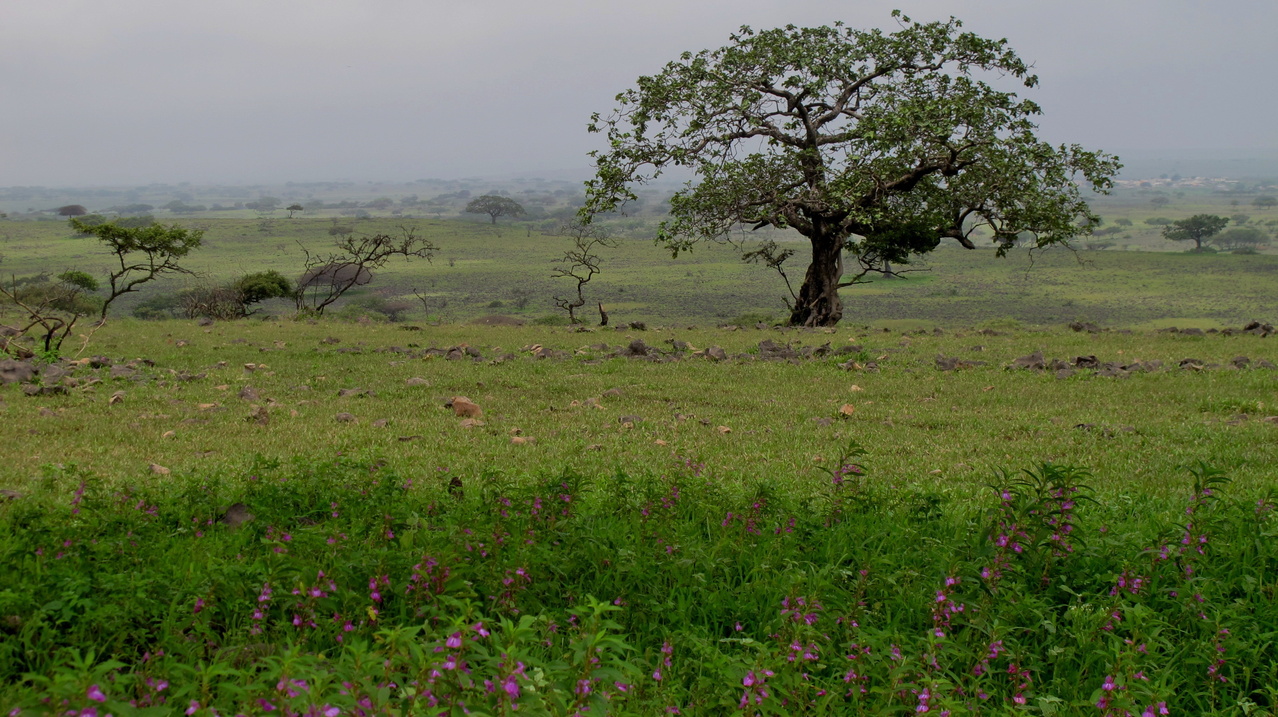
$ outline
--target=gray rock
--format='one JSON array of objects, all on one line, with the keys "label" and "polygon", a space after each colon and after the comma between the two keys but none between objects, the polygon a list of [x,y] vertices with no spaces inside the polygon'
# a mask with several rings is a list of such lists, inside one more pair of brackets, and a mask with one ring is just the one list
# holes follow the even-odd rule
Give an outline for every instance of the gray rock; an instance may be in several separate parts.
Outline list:
[{"label": "gray rock", "polygon": [[0,384],[21,383],[33,380],[36,374],[34,365],[30,362],[6,359],[0,361]]}]

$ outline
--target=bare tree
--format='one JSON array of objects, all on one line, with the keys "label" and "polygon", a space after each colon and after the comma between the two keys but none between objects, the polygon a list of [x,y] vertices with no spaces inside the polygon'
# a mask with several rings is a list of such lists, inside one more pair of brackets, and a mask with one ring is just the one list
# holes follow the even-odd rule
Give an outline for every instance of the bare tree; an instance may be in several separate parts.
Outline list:
[{"label": "bare tree", "polygon": [[15,340],[33,329],[43,333],[41,340],[45,356],[56,355],[79,319],[94,308],[91,303],[84,301],[84,294],[98,289],[98,282],[89,274],[79,271],[67,271],[57,277],[58,281],[24,286],[15,277],[11,277],[9,287],[0,284],[0,294],[26,314],[25,325],[14,327],[9,336],[0,337],[0,352],[20,358],[26,357],[30,352],[19,345]]},{"label": "bare tree", "polygon": [[395,256],[423,258],[430,262],[438,248],[431,242],[417,235],[414,227],[400,227],[399,237],[383,234],[364,236],[345,235],[336,241],[336,251],[325,254],[313,254],[303,245],[305,271],[299,281],[294,297],[297,310],[301,313],[323,314],[324,309],[352,288],[369,283],[372,278],[372,270],[380,268]]},{"label": "bare tree", "polygon": [[601,259],[595,252],[602,248],[615,248],[617,244],[604,228],[593,224],[585,224],[578,221],[559,227],[557,234],[571,238],[573,245],[558,262],[561,266],[554,269],[551,278],[568,278],[577,281],[575,296],[562,297],[554,296],[553,300],[556,306],[568,313],[570,321],[575,324],[580,322],[575,313],[576,309],[585,305],[584,288],[600,270]]}]

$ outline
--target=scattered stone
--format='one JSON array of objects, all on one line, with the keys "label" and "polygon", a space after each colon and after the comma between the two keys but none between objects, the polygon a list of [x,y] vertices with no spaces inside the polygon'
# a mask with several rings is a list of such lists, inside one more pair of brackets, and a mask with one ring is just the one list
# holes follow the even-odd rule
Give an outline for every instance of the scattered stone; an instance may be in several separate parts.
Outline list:
[{"label": "scattered stone", "polygon": [[388,423],[389,423],[388,419],[378,419],[371,424],[372,427],[378,428],[382,428],[387,427]]},{"label": "scattered stone", "polygon": [[423,437],[419,435],[414,435],[410,436],[399,436],[397,440],[401,442],[407,442],[421,439]]},{"label": "scattered stone", "polygon": [[1095,369],[1099,367],[1100,363],[1096,356],[1092,355],[1075,357],[1073,364],[1076,368],[1085,369]]},{"label": "scattered stone", "polygon": [[955,357],[947,357],[939,354],[935,361],[936,369],[943,371],[952,371],[960,369],[971,368],[987,364],[983,361],[966,360]]},{"label": "scattered stone", "polygon": [[1077,371],[1073,369],[1069,368],[1063,368],[1055,371],[1055,379],[1066,379],[1076,375]]},{"label": "scattered stone", "polygon": [[1271,362],[1264,359],[1260,359],[1255,362],[1253,367],[1256,368],[1272,370],[1278,369],[1278,366]]},{"label": "scattered stone", "polygon": [[1012,362],[1011,367],[1015,368],[1039,371],[1045,370],[1046,366],[1042,352],[1040,351],[1029,355],[1020,357],[1016,359]]},{"label": "scattered stone", "polygon": [[839,413],[843,416],[848,417],[852,416],[855,412],[855,408],[853,405],[844,403],[839,409]]},{"label": "scattered stone", "polygon": [[816,424],[820,427],[827,427],[833,424],[833,419],[828,417],[817,417],[813,419]]},{"label": "scattered stone", "polygon": [[718,433],[723,434],[728,434],[732,432],[732,429],[726,426],[721,425],[716,428]]},{"label": "scattered stone", "polygon": [[620,389],[616,388],[612,388],[604,391],[601,395],[604,397],[620,397],[624,394]]},{"label": "scattered stone", "polygon": [[260,397],[258,391],[250,386],[245,385],[238,393],[239,398],[246,401],[257,401]]},{"label": "scattered stone", "polygon": [[625,424],[628,423],[632,425],[638,424],[643,421],[643,417],[636,415],[624,415],[619,417],[619,423]]},{"label": "scattered stone", "polygon": [[727,359],[727,354],[723,348],[716,346],[711,346],[705,350],[704,354],[708,358],[715,361],[722,361]]},{"label": "scattered stone", "polygon": [[356,421],[356,417],[352,414],[344,412],[336,413],[335,420],[338,422],[347,423]]},{"label": "scattered stone", "polygon": [[444,405],[451,407],[456,417],[469,418],[477,419],[482,417],[482,409],[476,404],[468,398],[463,396],[454,396]]},{"label": "scattered stone", "polygon": [[654,350],[648,346],[642,339],[635,339],[624,350],[626,355],[633,357],[646,357]]},{"label": "scattered stone", "polygon": [[13,501],[20,498],[24,495],[16,490],[6,489],[0,489],[0,500],[9,501]]},{"label": "scattered stone", "polygon": [[510,443],[513,445],[524,445],[529,444],[535,442],[535,438],[529,437],[519,436],[515,436],[510,439]]},{"label": "scattered stone", "polygon": [[269,411],[267,407],[263,406],[259,406],[254,408],[252,412],[246,417],[246,421],[255,423],[260,426],[267,426],[269,423]]},{"label": "scattered stone", "polygon": [[338,398],[357,397],[361,398],[375,396],[374,392],[370,390],[361,388],[351,388],[347,389],[340,389],[338,392]]},{"label": "scattered stone", "polygon": [[789,345],[781,345],[774,342],[770,339],[765,339],[758,344],[759,355],[761,359],[770,360],[784,360],[798,357],[798,353],[792,349]]},{"label": "scattered stone", "polygon": [[159,465],[160,464],[151,463],[149,467],[151,472],[158,475],[169,475],[171,472],[169,468]]},{"label": "scattered stone", "polygon": [[1187,328],[1180,331],[1181,335],[1200,336],[1204,336],[1205,332],[1201,329],[1197,328]]},{"label": "scattered stone", "polygon": [[320,344],[326,345],[330,345],[340,343],[342,339],[335,337],[327,337],[320,340]]},{"label": "scattered stone", "polygon": [[249,510],[245,504],[237,502],[226,509],[218,521],[233,529],[238,527],[243,524],[254,521],[255,517]]},{"label": "scattered stone", "polygon": [[1241,369],[1247,368],[1251,362],[1249,358],[1245,356],[1236,356],[1229,363],[1236,368]]},{"label": "scattered stone", "polygon": [[406,380],[406,385],[410,387],[427,386],[432,384],[426,379],[418,377],[413,377]]},{"label": "scattered stone", "polygon": [[1090,322],[1073,322],[1068,325],[1070,329],[1076,332],[1099,333],[1102,329],[1095,324]]},{"label": "scattered stone", "polygon": [[108,405],[114,405],[122,402],[126,393],[122,390],[118,390],[111,395],[108,400]]},{"label": "scattered stone", "polygon": [[116,380],[129,379],[134,377],[138,372],[126,366],[120,365],[114,365],[110,367],[108,375],[109,379]]},{"label": "scattered stone", "polygon": [[172,430],[164,432],[161,437],[164,439],[172,438],[176,437],[176,432]]},{"label": "scattered stone", "polygon": [[1187,358],[1180,361],[1178,365],[1182,370],[1201,371],[1204,369],[1204,363],[1197,359],[1191,358]]},{"label": "scattered stone", "polygon": [[214,325],[214,320],[206,316],[201,317],[197,320],[197,324],[202,327],[206,327]]}]

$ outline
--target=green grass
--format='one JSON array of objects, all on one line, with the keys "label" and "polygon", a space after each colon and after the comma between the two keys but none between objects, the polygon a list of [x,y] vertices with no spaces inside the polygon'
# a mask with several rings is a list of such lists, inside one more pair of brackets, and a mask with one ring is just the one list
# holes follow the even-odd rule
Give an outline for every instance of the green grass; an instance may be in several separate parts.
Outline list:
[{"label": "green grass", "polygon": [[[1180,253],[1056,250],[996,259],[990,250],[968,251],[949,246],[934,253],[920,267],[929,271],[843,290],[846,324],[917,320],[934,325],[956,325],[1010,318],[1029,325],[1051,325],[1082,319],[1114,326],[1143,327],[1165,324],[1224,326],[1263,317],[1271,308],[1270,297],[1278,268],[1278,255],[1191,255]],[[370,292],[415,303],[414,290],[448,304],[430,317],[462,322],[485,314],[506,313],[528,320],[554,312],[552,297],[570,290],[568,283],[550,276],[569,241],[543,234],[531,226],[499,225],[428,219],[406,220],[382,218],[354,222],[360,232],[398,232],[400,224],[411,224],[440,248],[433,262],[390,262],[368,287],[350,295],[352,300]],[[738,248],[709,244],[675,260],[647,240],[631,237],[603,255],[602,273],[587,286],[587,300],[604,302],[614,323],[641,320],[649,323],[718,326],[747,313],[783,317],[786,288],[776,273],[740,262]],[[304,218],[255,220],[209,218],[184,224],[206,227],[205,244],[186,263],[203,278],[158,281],[116,303],[122,316],[147,297],[203,282],[222,283],[244,274],[273,268],[294,277],[302,271],[302,244],[313,252],[331,249],[330,220]],[[9,221],[0,224],[0,269],[16,276],[73,268],[98,273],[108,262],[92,239],[74,238],[62,222]],[[531,291],[531,300],[523,311],[510,306],[516,289]],[[266,311],[291,316],[292,306],[280,301]],[[802,276],[801,250],[790,268],[796,282]],[[409,320],[427,320],[424,309],[418,309]],[[506,305],[498,310],[487,306],[496,300]]]},{"label": "green grass", "polygon": [[[1163,493],[1167,476],[1198,459],[1228,470],[1243,487],[1269,484],[1278,461],[1277,425],[1260,420],[1278,412],[1274,372],[1263,369],[1184,371],[1173,368],[1185,357],[1223,365],[1236,356],[1276,360],[1272,340],[1249,335],[1198,337],[1146,332],[1001,331],[992,336],[969,330],[935,335],[841,329],[836,331],[604,330],[584,334],[556,327],[429,326],[411,333],[386,324],[267,322],[219,323],[207,329],[188,321],[154,322],[114,321],[96,333],[85,355],[154,360],[133,379],[110,379],[106,369],[77,368],[75,377],[103,379],[62,396],[24,397],[14,384],[0,390],[0,441],[11,447],[1,485],[20,489],[43,465],[73,463],[112,480],[148,482],[152,462],[185,476],[212,468],[241,472],[251,457],[354,454],[384,458],[411,474],[431,475],[439,466],[467,476],[498,468],[516,475],[566,467],[587,474],[660,470],[689,458],[714,465],[729,480],[813,475],[848,438],[866,445],[887,482],[969,495],[995,466],[1051,460],[1090,466],[1105,489]],[[1064,360],[1095,354],[1102,362],[1163,361],[1167,369],[1118,379],[1005,370],[1012,359],[1037,351]],[[790,363],[754,360],[763,339],[809,346],[856,346],[881,367],[878,373],[842,370],[846,355]],[[719,362],[687,357],[671,364],[610,357],[591,346],[624,347],[634,339],[670,352],[676,339],[703,349],[713,344],[743,358]],[[467,430],[442,404],[453,395],[469,396],[483,408],[485,425]],[[463,344],[477,347],[484,359],[452,361],[416,353]],[[938,354],[988,363],[944,373],[934,366]],[[567,359],[535,359],[525,348],[537,344],[566,353]],[[266,426],[247,419],[259,405],[270,415]],[[339,398],[340,389],[367,389],[376,395]],[[238,398],[245,386],[258,391],[256,400]],[[413,376],[427,379],[430,386],[406,386]],[[857,409],[850,418],[838,413],[845,402]],[[351,424],[334,420],[342,412],[355,415]],[[512,445],[514,432],[535,442]],[[624,415],[643,419],[627,428]]]}]

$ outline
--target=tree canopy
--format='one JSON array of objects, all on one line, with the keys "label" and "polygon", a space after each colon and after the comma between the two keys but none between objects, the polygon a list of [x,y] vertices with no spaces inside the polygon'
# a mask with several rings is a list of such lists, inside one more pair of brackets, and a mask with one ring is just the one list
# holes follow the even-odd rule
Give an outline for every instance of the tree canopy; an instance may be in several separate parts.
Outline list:
[{"label": "tree canopy", "polygon": [[525,210],[520,204],[509,198],[496,195],[483,195],[469,202],[464,210],[466,213],[487,214],[491,216],[491,223],[495,224],[498,217],[503,216],[521,216],[525,214]]},{"label": "tree canopy", "polygon": [[1230,220],[1221,216],[1205,214],[1198,214],[1183,220],[1175,221],[1163,228],[1162,233],[1165,238],[1174,241],[1193,241],[1195,245],[1194,251],[1201,251],[1203,242],[1223,230]]},{"label": "tree canopy", "polygon": [[[1120,165],[1113,156],[1072,145],[1055,147],[1037,139],[1031,118],[1040,113],[1038,105],[988,85],[982,78],[1003,75],[1032,88],[1038,80],[1003,40],[988,40],[960,30],[960,21],[917,23],[895,11],[897,31],[857,30],[842,25],[757,31],[743,26],[726,47],[687,54],[617,96],[618,107],[609,116],[594,115],[589,130],[607,134],[609,149],[595,152],[596,175],[588,184],[583,219],[618,210],[638,198],[632,189],[672,167],[690,168],[698,178],[672,197],[670,218],[661,225],[656,238],[676,255],[702,240],[723,241],[738,227],[794,229],[811,243],[811,260],[789,319],[796,325],[832,325],[843,313],[837,290],[935,248],[943,237],[972,249],[982,232],[990,236],[1001,257],[1020,239],[1045,247],[1086,233],[1098,222],[1081,195],[1080,183],[1107,192]],[[844,254],[858,264],[851,278],[844,278]]]},{"label": "tree canopy", "polygon": [[188,229],[175,225],[150,224],[138,227],[125,227],[111,222],[95,225],[85,224],[73,218],[69,221],[73,228],[80,233],[97,237],[115,256],[115,265],[107,271],[109,296],[102,302],[100,319],[105,319],[110,305],[118,296],[138,290],[140,285],[164,274],[193,274],[180,263],[192,250],[200,246],[204,231]]}]

